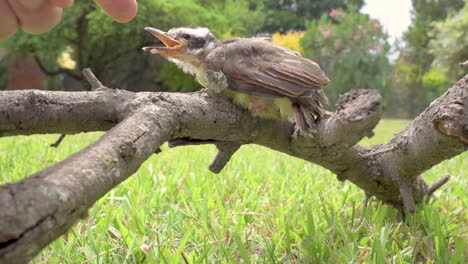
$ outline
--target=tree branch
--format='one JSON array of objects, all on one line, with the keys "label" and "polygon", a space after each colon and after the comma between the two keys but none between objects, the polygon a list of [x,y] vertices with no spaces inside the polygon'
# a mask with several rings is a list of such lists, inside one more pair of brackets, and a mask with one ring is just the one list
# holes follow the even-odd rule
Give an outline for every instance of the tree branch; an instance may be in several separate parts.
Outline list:
[{"label": "tree branch", "polygon": [[218,148],[218,152],[215,158],[209,167],[209,170],[216,174],[220,173],[229,161],[236,151],[240,148],[241,144],[226,142],[228,143],[222,143],[216,144],[217,148]]},{"label": "tree branch", "polygon": [[102,84],[96,77],[89,68],[84,68],[82,72],[85,77],[87,80],[91,85],[91,90],[96,90],[100,88],[104,88],[104,86]]},{"label": "tree branch", "polygon": [[53,133],[70,134],[94,131],[104,131],[109,129],[116,125],[122,119],[125,112],[125,106],[121,102],[127,101],[134,97],[133,93],[118,90],[114,91],[79,92],[53,92],[34,90],[17,90],[15,91],[4,91],[0,92],[0,137],[19,135],[26,135],[46,133]]},{"label": "tree branch", "polygon": [[82,77],[73,71],[71,70],[59,67],[59,69],[55,71],[54,71],[47,69],[40,59],[36,56],[34,56],[34,59],[37,64],[43,73],[44,73],[49,76],[53,76],[61,74],[65,74],[77,80],[82,80]]},{"label": "tree branch", "polygon": [[223,142],[212,140],[197,140],[180,138],[182,139],[178,139],[172,140],[168,142],[169,147],[187,146],[192,145],[214,144],[218,148],[218,152],[213,161],[209,167],[209,170],[216,174],[220,173],[225,166],[229,161],[233,154],[239,149],[241,145],[236,143],[230,142]]},{"label": "tree branch", "polygon": [[426,201],[427,202],[429,201],[432,196],[434,192],[440,188],[448,182],[451,176],[449,175],[445,175],[444,177],[440,179],[436,182],[432,184],[428,191],[426,195],[427,196]]},{"label": "tree branch", "polygon": [[467,68],[468,68],[468,59],[467,61],[460,63],[459,62],[460,67]]},{"label": "tree branch", "polygon": [[342,147],[351,146],[356,144],[365,136],[372,134],[372,130],[379,121],[382,113],[382,99],[379,93],[375,90],[366,90],[360,89],[358,90],[353,90],[341,96],[338,101],[337,105],[337,109],[335,113],[331,118],[327,119],[325,124],[320,127],[319,133],[321,136],[321,146],[330,146],[338,144]]},{"label": "tree branch", "polygon": [[468,75],[432,104],[403,131],[386,144],[368,147],[354,145],[363,137],[370,134],[381,115],[381,99],[377,92],[361,90],[351,92],[342,97],[334,114],[328,118],[320,120],[317,125],[318,137],[294,136],[294,124],[289,121],[269,120],[252,117],[248,111],[241,109],[225,98],[203,91],[188,94],[172,93],[136,93],[104,89],[88,92],[4,91],[0,91],[0,136],[25,135],[40,133],[73,133],[111,129],[95,143],[61,162],[17,182],[0,186],[0,263],[23,263],[31,259],[43,247],[65,232],[103,195],[136,171],[141,164],[165,142],[182,138],[207,141],[217,144],[220,151],[213,167],[218,170],[224,166],[240,145],[254,143],[321,165],[336,174],[340,180],[350,180],[369,195],[400,208],[404,206],[410,213],[432,189],[421,177],[421,173],[442,161],[464,152],[466,148],[468,96]]},{"label": "tree branch", "polygon": [[61,134],[59,137],[54,143],[50,144],[50,148],[51,147],[57,148],[63,140],[65,138],[66,134]]},{"label": "tree branch", "polygon": [[1,208],[0,213],[0,263],[24,263],[28,261],[49,243],[62,234],[86,213],[88,209],[102,196],[137,170],[140,165],[161,145],[168,140],[176,124],[176,114],[154,106],[149,106],[128,117],[111,130],[94,144],[82,151],[53,166],[34,174],[19,182],[5,185],[0,187]]}]

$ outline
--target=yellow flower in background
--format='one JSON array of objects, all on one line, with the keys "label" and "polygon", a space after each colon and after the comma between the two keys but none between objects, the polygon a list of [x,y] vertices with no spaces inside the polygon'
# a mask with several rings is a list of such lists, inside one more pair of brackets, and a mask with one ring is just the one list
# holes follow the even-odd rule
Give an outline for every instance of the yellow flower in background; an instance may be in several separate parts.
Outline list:
[{"label": "yellow flower in background", "polygon": [[272,36],[272,42],[278,45],[283,46],[288,48],[299,52],[303,55],[303,50],[300,43],[300,39],[304,36],[304,33],[301,33],[294,31],[291,32],[286,34],[282,34],[278,32],[274,33]]},{"label": "yellow flower in background", "polygon": [[69,46],[68,45],[57,60],[57,62],[60,66],[61,67],[67,69],[75,69],[76,67],[76,61],[73,60],[71,56],[71,54],[73,51],[73,49]]}]

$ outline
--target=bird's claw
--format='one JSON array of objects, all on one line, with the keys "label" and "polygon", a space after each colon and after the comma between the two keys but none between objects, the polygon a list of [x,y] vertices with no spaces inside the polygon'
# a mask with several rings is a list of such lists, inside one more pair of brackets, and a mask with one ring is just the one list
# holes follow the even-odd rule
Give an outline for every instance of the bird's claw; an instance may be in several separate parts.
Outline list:
[{"label": "bird's claw", "polygon": [[296,123],[294,126],[294,130],[292,136],[293,139],[297,139],[299,137],[303,136],[308,137],[312,139],[316,139],[318,134],[316,130],[310,128],[306,131],[302,130]]},{"label": "bird's claw", "polygon": [[294,130],[292,136],[293,139],[296,139],[301,136],[301,134],[299,126],[298,127],[296,123],[294,126]]}]

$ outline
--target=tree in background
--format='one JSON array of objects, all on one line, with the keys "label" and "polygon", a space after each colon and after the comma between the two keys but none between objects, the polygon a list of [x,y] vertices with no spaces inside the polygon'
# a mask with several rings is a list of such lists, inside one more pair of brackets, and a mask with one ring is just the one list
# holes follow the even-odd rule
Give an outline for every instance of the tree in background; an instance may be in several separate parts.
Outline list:
[{"label": "tree in background", "polygon": [[390,47],[387,41],[387,36],[384,32],[380,23],[376,20],[370,19],[368,15],[360,14],[356,8],[350,7],[348,12],[342,9],[336,10],[332,10],[329,14],[325,14],[318,20],[312,20],[307,26],[307,30],[305,35],[301,42],[306,56],[318,62],[322,68],[331,80],[330,84],[326,88],[327,95],[334,102],[339,95],[353,88],[372,88],[379,89],[386,99],[389,97],[386,84],[387,76],[390,71],[390,65],[387,57]]},{"label": "tree in background", "polygon": [[285,33],[291,30],[306,30],[306,21],[320,18],[322,14],[330,12],[331,10],[340,8],[345,9],[351,4],[359,9],[364,5],[364,0],[330,0],[326,1],[312,0],[263,0],[267,14],[267,17],[262,31],[267,32],[278,32]]},{"label": "tree in background", "polygon": [[8,61],[4,58],[6,55],[6,49],[3,48],[4,44],[0,42],[0,90],[2,90],[7,84],[8,79],[7,81]]},{"label": "tree in background", "polygon": [[[153,26],[165,30],[174,27],[195,24],[209,27],[218,37],[229,31],[232,35],[249,36],[260,30],[265,18],[260,4],[254,9],[250,9],[250,2],[246,0],[237,1],[231,0],[221,0],[211,1],[199,0],[195,1],[185,0],[178,1],[162,0],[149,0],[139,2],[139,15],[129,23],[121,24],[114,22],[90,1],[78,1],[73,8],[66,9],[61,23],[48,33],[39,35],[32,35],[20,32],[6,42],[6,47],[10,53],[17,54],[29,53],[33,55],[47,75],[82,81],[81,68],[91,67],[96,75],[111,86],[135,90],[159,90],[182,91],[192,90],[198,87],[191,76],[187,76],[173,66],[157,56],[152,56],[141,51],[141,47],[153,43],[156,39],[142,29],[147,26]],[[63,57],[65,50],[76,64],[72,69],[59,64],[56,61]]]},{"label": "tree in background", "polygon": [[442,67],[449,78],[456,79],[461,77],[466,73],[458,64],[467,60],[468,60],[468,0],[465,0],[465,5],[463,9],[458,12],[453,16],[448,18],[444,21],[438,22],[434,24],[434,28],[431,33],[433,38],[430,42],[431,53],[435,56],[435,62]]},{"label": "tree in background", "polygon": [[[463,7],[464,0],[412,0],[412,23],[408,30],[404,33],[403,40],[404,45],[398,48],[399,52],[399,57],[395,65],[395,79],[400,82],[392,89],[398,89],[403,96],[402,100],[406,100],[406,104],[407,108],[405,112],[410,116],[414,116],[427,106],[430,102],[444,91],[450,81],[442,74],[442,70],[437,65],[433,65],[434,57],[429,48],[429,44],[433,37],[429,34],[434,28],[433,21],[440,21],[446,18],[450,14],[455,12]],[[435,82],[428,81],[433,79]]]}]

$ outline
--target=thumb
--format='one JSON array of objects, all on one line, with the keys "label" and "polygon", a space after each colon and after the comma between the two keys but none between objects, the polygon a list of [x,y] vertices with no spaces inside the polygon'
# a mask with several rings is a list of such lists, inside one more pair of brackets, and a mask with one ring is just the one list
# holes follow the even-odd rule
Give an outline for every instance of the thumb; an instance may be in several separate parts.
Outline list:
[{"label": "thumb", "polygon": [[43,2],[47,0],[19,0],[20,3],[23,7],[31,9],[35,9],[42,5]]},{"label": "thumb", "polygon": [[128,22],[134,18],[137,12],[137,4],[136,0],[94,0],[94,2],[100,6],[111,18],[118,22],[123,23]]}]

